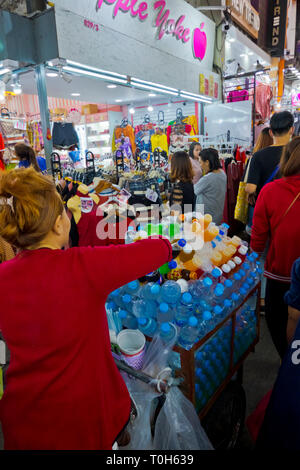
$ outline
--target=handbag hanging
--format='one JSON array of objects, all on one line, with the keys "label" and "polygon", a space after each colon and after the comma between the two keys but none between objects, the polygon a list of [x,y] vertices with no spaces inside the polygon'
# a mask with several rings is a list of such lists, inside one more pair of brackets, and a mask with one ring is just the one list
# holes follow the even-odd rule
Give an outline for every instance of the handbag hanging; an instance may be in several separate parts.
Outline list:
[{"label": "handbag hanging", "polygon": [[250,165],[251,161],[249,160],[244,180],[239,183],[239,188],[238,192],[236,205],[234,214],[234,218],[239,221],[246,225],[247,224],[248,216],[248,195],[245,190],[247,183],[250,167]]}]

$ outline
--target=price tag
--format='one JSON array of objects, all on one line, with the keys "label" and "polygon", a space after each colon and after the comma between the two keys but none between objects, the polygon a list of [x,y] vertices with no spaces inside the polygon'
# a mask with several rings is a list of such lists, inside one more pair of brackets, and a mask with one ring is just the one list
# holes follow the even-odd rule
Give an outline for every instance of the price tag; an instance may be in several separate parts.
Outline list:
[{"label": "price tag", "polygon": [[158,198],[158,196],[157,192],[156,192],[149,188],[146,192],[145,197],[152,202],[156,202]]}]

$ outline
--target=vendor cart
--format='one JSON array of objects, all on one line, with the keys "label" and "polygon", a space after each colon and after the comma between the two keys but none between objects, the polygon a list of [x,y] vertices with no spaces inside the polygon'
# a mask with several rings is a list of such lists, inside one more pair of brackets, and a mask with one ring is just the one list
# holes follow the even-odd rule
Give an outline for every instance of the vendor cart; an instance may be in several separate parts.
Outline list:
[{"label": "vendor cart", "polygon": [[[193,403],[202,425],[215,449],[229,449],[234,448],[243,429],[246,409],[246,399],[244,390],[242,386],[243,372],[243,364],[250,352],[254,352],[255,346],[259,342],[260,326],[260,283],[248,293],[248,294],[233,311],[223,318],[215,328],[207,334],[188,351],[176,345],[173,349],[170,359],[170,365],[176,378],[175,385],[179,385],[182,392]],[[145,374],[135,370],[131,370],[134,376],[146,382]],[[159,409],[163,406],[164,400],[163,396],[159,403]],[[130,372],[130,368],[125,366],[126,373]],[[148,383],[153,382],[152,378],[148,378]],[[157,408],[156,419],[159,412]],[[151,342],[151,337],[146,339]]]}]

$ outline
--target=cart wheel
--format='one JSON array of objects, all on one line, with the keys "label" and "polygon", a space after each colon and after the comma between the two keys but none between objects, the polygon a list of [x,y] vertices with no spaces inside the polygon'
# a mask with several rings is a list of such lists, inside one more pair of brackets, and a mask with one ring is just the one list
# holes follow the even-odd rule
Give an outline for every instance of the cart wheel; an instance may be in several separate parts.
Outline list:
[{"label": "cart wheel", "polygon": [[212,444],[215,449],[233,449],[242,433],[245,419],[246,407],[246,398],[244,390],[241,384],[236,381],[231,381],[226,388],[221,394],[210,410],[204,418],[202,424]]}]

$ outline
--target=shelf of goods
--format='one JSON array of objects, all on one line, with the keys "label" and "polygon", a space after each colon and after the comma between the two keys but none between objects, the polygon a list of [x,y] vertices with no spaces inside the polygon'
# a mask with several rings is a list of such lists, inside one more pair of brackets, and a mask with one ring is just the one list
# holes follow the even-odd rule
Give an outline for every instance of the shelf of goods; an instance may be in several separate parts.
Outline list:
[{"label": "shelf of goods", "polygon": [[[237,237],[227,237],[228,226],[224,223],[220,228],[211,222],[211,217],[206,215],[201,229],[201,221],[193,217],[189,224],[186,220],[182,227],[177,223],[149,224],[141,231],[129,230],[126,235],[126,243],[131,243],[156,233],[169,238],[172,243],[174,259],[155,272],[118,289],[110,294],[106,306],[109,328],[117,334],[124,329],[138,329],[145,335],[148,342],[159,334],[163,342],[176,342],[169,358],[169,365],[174,376],[183,378],[182,391],[194,405],[201,420],[205,416],[220,394],[240,367],[247,356],[253,350],[259,339],[259,320],[261,264],[256,253],[250,253],[247,244]],[[201,232],[204,243],[200,245],[195,236],[191,242],[191,236]]]},{"label": "shelf of goods", "polygon": [[85,122],[75,127],[79,135],[80,141],[80,146],[93,152],[96,157],[104,157],[111,153],[111,147],[108,143],[111,141],[111,137],[109,127],[109,122],[104,115],[95,115],[92,122],[86,117],[84,118]]}]

